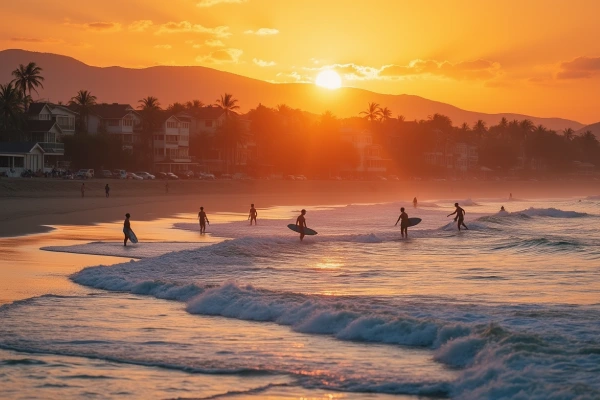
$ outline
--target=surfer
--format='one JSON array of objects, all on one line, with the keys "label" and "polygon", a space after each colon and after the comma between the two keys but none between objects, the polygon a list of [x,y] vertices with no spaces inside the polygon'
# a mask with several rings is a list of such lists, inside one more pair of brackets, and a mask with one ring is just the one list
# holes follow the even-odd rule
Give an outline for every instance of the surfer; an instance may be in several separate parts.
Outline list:
[{"label": "surfer", "polygon": [[307,229],[306,222],[305,218],[306,210],[302,208],[301,213],[296,220],[296,224],[299,228],[300,234],[300,240],[302,241],[305,235],[304,230],[306,227]]},{"label": "surfer", "polygon": [[415,197],[414,196],[413,203],[414,208],[417,208],[418,202],[417,203],[417,198]]},{"label": "surfer", "polygon": [[210,224],[210,223],[205,212],[203,207],[200,207],[200,212],[199,210],[198,216],[200,228],[200,232],[201,234],[205,233],[206,227],[206,223]]},{"label": "surfer", "polygon": [[252,225],[252,221],[254,221],[255,226],[257,222],[257,211],[255,208],[254,204],[251,204],[251,209],[250,207],[249,215],[248,219],[250,220],[250,225]]},{"label": "surfer", "polygon": [[110,189],[110,188],[108,184],[108,182],[105,186],[105,197],[108,198],[110,194],[109,195]]},{"label": "surfer", "polygon": [[461,225],[466,229],[468,230],[468,228],[464,223],[464,217],[465,213],[466,213],[464,209],[460,207],[458,203],[455,203],[456,210],[452,213],[448,215],[448,217],[452,215],[456,214],[454,221],[457,221],[458,228],[459,232],[461,229]]},{"label": "surfer", "polygon": [[129,239],[129,233],[131,229],[130,222],[130,214],[126,212],[125,217],[123,230],[124,236],[124,246],[126,246]]},{"label": "surfer", "polygon": [[407,229],[409,225],[409,219],[404,207],[400,208],[401,213],[395,225],[396,227],[399,221],[401,221],[401,236],[402,238],[406,237],[407,238],[408,236]]}]

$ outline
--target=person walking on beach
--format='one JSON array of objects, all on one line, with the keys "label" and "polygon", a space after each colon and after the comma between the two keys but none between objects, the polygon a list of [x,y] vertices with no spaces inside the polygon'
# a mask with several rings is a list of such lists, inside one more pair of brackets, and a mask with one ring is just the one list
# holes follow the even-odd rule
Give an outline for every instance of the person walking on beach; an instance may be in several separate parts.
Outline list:
[{"label": "person walking on beach", "polygon": [[458,203],[455,203],[456,210],[452,213],[448,215],[448,217],[453,215],[456,214],[454,221],[457,221],[458,229],[460,232],[462,226],[466,229],[468,230],[468,228],[464,223],[464,217],[465,213],[466,213],[464,209],[460,207]]},{"label": "person walking on beach", "polygon": [[201,234],[205,233],[206,228],[206,224],[207,222],[210,226],[210,223],[205,212],[203,207],[200,207],[200,212],[199,210],[198,216],[200,228],[200,232]]},{"label": "person walking on beach", "polygon": [[250,225],[252,225],[252,221],[254,221],[254,225],[256,225],[257,221],[256,222],[257,216],[257,211],[255,208],[254,204],[251,204],[251,209],[250,207],[249,215],[248,219],[250,220]]},{"label": "person walking on beach", "polygon": [[165,184],[165,193],[168,194],[169,192],[169,185],[167,181]]},{"label": "person walking on beach", "polygon": [[404,238],[408,238],[407,227],[408,229],[409,223],[409,219],[404,207],[400,208],[401,213],[397,221],[396,222],[395,226],[397,226],[398,222],[401,222],[401,237]]},{"label": "person walking on beach", "polygon": [[418,202],[417,203],[417,198],[415,197],[414,196],[413,203],[414,208],[417,208]]},{"label": "person walking on beach", "polygon": [[110,188],[108,184],[108,182],[105,186],[105,197],[107,198],[110,196],[109,191],[110,193]]},{"label": "person walking on beach", "polygon": [[130,214],[126,212],[125,217],[126,217],[124,221],[123,231],[124,235],[124,246],[127,246],[127,242],[129,239],[129,233],[131,229],[130,220]]},{"label": "person walking on beach", "polygon": [[305,217],[306,211],[305,209],[301,209],[301,214],[297,217],[296,224],[299,228],[300,234],[300,240],[302,241],[305,235],[304,230],[306,227],[307,229],[306,221]]},{"label": "person walking on beach", "polygon": [[85,184],[86,183],[82,183],[80,190],[81,192],[81,197],[84,198],[85,194],[85,189],[86,191]]}]

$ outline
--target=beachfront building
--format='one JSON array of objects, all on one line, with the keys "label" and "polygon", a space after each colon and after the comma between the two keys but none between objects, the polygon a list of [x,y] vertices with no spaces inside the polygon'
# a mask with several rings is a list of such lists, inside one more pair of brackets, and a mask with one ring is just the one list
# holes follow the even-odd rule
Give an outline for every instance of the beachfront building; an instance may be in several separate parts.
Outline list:
[{"label": "beachfront building", "polygon": [[111,104],[104,103],[91,106],[90,114],[87,118],[87,132],[90,134],[104,133],[118,137],[123,145],[123,149],[133,150],[133,145],[140,140],[140,136],[142,119],[139,113],[134,110],[129,104],[123,104],[113,103]]},{"label": "beachfront building", "polygon": [[341,139],[352,144],[359,156],[359,164],[355,167],[345,167],[340,172],[344,174],[363,177],[376,176],[382,176],[386,174],[388,161],[383,156],[383,146],[373,143],[373,135],[370,131],[357,129],[348,127],[345,127],[340,130]]},{"label": "beachfront building", "polygon": [[189,152],[190,131],[191,123],[190,117],[179,115],[174,115],[164,112],[162,116],[160,125],[153,135],[154,145],[154,168],[156,172],[171,172],[186,171],[192,169],[196,164],[192,162]]},{"label": "beachfront building", "polygon": [[62,105],[45,102],[35,102],[30,104],[27,113],[27,120],[48,121],[55,121],[60,128],[62,135],[70,136],[76,134],[76,118],[78,117],[78,113]]},{"label": "beachfront building", "polygon": [[0,173],[4,173],[10,177],[20,177],[22,172],[26,170],[37,171],[43,170],[44,164],[44,149],[38,143],[32,142],[0,142]]},{"label": "beachfront building", "polygon": [[449,172],[465,174],[469,172],[474,172],[478,171],[479,158],[477,146],[461,142],[457,143],[453,143],[450,141],[443,141],[443,143],[438,143],[432,151],[422,153],[427,164],[445,169]]}]

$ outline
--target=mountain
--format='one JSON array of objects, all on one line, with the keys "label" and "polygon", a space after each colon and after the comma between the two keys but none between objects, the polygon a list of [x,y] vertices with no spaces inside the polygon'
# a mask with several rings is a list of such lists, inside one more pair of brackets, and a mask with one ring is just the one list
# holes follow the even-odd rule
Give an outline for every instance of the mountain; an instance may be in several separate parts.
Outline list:
[{"label": "mountain", "polygon": [[19,65],[33,61],[43,68],[44,89],[40,91],[40,96],[54,102],[67,101],[81,89],[89,90],[102,102],[128,103],[136,107],[139,99],[150,95],[157,97],[163,106],[177,101],[183,102],[197,98],[207,103],[214,102],[223,92],[232,93],[238,99],[243,111],[256,107],[259,103],[271,107],[281,104],[318,114],[328,110],[340,117],[355,116],[367,107],[367,102],[376,102],[391,109],[396,114],[403,114],[407,120],[424,119],[435,113],[448,115],[456,126],[465,122],[472,124],[481,118],[489,125],[498,123],[503,116],[509,120],[526,118],[552,129],[559,130],[570,127],[577,130],[583,127],[582,123],[560,118],[544,118],[508,113],[490,114],[464,110],[451,105],[412,95],[393,95],[376,93],[356,88],[343,88],[331,91],[311,84],[275,84],[209,68],[197,66],[161,66],[138,69],[115,67],[98,67],[90,66],[70,57],[48,53],[40,53],[14,49],[0,51],[0,83],[11,81],[11,72]]},{"label": "mountain", "polygon": [[591,124],[583,127],[575,132],[576,135],[580,135],[589,130],[590,131],[600,140],[600,122],[596,122],[598,123]]}]

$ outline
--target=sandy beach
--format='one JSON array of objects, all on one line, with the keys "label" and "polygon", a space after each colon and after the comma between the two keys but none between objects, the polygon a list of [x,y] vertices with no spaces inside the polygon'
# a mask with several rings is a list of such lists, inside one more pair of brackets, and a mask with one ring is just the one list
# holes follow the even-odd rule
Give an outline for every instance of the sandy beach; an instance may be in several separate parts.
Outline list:
[{"label": "sandy beach", "polygon": [[[133,181],[105,180],[69,181],[54,179],[0,179],[0,236],[14,236],[47,231],[51,225],[83,225],[120,220],[126,212],[132,213],[132,220],[150,220],[182,213],[196,213],[201,204],[209,213],[218,212],[247,212],[250,203],[255,203],[258,208],[280,205],[303,205],[367,203],[399,201],[410,201],[415,196],[422,202],[443,199],[459,201],[466,199],[490,198],[507,199],[510,192],[515,198],[524,199],[570,197],[585,197],[600,194],[600,184],[595,181],[293,181],[276,180],[169,181],[169,194],[165,189],[165,181]],[[111,186],[111,198],[105,198],[103,186],[107,183]],[[85,198],[81,198],[80,189],[82,182],[86,187]]]}]

